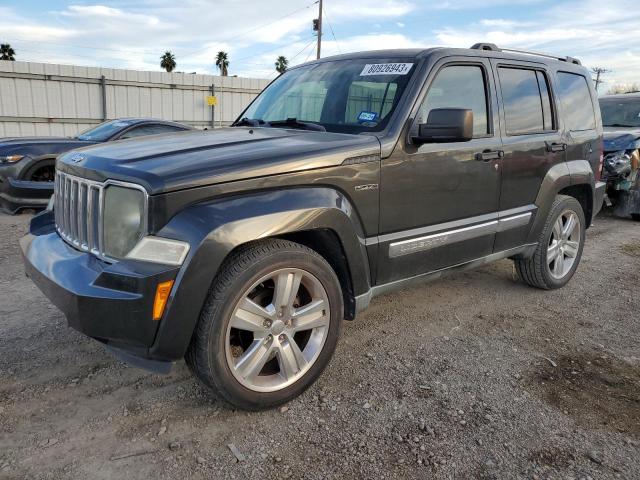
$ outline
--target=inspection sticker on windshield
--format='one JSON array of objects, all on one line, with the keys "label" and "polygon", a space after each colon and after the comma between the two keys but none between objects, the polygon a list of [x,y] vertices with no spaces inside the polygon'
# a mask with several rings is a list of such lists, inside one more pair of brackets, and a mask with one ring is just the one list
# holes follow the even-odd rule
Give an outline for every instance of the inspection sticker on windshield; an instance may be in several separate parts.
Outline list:
[{"label": "inspection sticker on windshield", "polygon": [[377,112],[362,111],[358,116],[358,120],[361,122],[372,122],[376,120],[377,116]]},{"label": "inspection sticker on windshield", "polygon": [[360,76],[383,75],[406,75],[410,70],[414,63],[386,63],[384,64],[366,64],[361,72]]}]

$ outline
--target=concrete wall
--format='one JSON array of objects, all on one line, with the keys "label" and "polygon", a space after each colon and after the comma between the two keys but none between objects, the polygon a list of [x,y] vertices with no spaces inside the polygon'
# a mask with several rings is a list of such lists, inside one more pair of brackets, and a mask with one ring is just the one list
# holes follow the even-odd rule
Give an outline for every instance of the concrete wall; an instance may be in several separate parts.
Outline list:
[{"label": "concrete wall", "polygon": [[267,84],[269,80],[192,74],[140,71],[25,62],[0,61],[0,136],[60,135],[71,136],[106,119],[146,116],[182,122],[201,128],[211,128],[212,109],[205,102],[214,84],[218,104],[215,108],[215,126],[228,125]]}]

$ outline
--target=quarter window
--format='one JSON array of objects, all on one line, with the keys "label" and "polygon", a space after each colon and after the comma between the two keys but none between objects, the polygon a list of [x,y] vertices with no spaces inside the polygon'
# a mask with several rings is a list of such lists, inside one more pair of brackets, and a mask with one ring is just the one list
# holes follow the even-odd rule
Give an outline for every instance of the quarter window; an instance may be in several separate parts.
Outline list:
[{"label": "quarter window", "polygon": [[488,113],[485,76],[482,67],[473,65],[457,65],[443,68],[433,81],[418,113],[414,128],[417,129],[418,124],[427,122],[429,113],[432,109],[447,108],[456,108],[473,110],[474,128],[474,137],[483,136],[489,133]]},{"label": "quarter window", "polygon": [[507,135],[519,135],[536,133],[553,130],[553,120],[552,107],[547,80],[543,73],[535,70],[506,67],[498,68],[503,101]]},{"label": "quarter window", "polygon": [[573,131],[577,131],[595,129],[595,119],[593,105],[589,89],[586,78],[582,75],[565,72],[558,72],[559,86],[559,95],[564,109],[566,121],[566,129]]}]

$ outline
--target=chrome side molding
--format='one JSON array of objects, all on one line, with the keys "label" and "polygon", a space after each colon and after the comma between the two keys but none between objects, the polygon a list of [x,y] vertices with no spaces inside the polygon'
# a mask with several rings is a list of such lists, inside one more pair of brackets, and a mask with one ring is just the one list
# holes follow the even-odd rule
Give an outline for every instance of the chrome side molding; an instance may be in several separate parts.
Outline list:
[{"label": "chrome side molding", "polygon": [[415,238],[394,242],[389,245],[388,257],[393,258],[436,248],[442,246],[460,242],[528,225],[533,213],[529,211],[524,213],[502,217],[499,216],[497,219],[469,226],[445,231]]}]

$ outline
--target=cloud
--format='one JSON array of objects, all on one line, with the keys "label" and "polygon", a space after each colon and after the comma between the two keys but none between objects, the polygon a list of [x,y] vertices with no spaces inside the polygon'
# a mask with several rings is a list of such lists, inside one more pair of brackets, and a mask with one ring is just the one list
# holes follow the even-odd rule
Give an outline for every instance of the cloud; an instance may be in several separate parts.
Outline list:
[{"label": "cloud", "polygon": [[[311,23],[318,13],[318,5],[312,0],[281,0],[277,2],[226,0],[216,0],[215,5],[206,0],[135,0],[99,3],[81,0],[70,0],[69,4],[47,12],[18,4],[10,7],[0,5],[0,40],[9,41],[18,51],[18,59],[126,68],[159,69],[159,56],[168,49],[176,55],[179,70],[215,74],[214,57],[218,50],[229,52],[231,74],[258,76],[273,76],[275,57],[285,55],[295,64],[315,57]],[[545,51],[581,58],[587,66],[602,66],[613,70],[604,78],[608,82],[632,82],[640,79],[640,13],[637,8],[637,0],[571,0],[553,3],[540,0],[457,0],[443,3],[412,0],[383,0],[354,4],[353,0],[332,0],[325,3],[326,21],[323,40],[323,56],[361,50],[421,47],[440,45],[467,47],[477,42],[490,42],[503,46]]]},{"label": "cloud", "polygon": [[605,90],[614,83],[630,83],[640,77],[640,30],[638,26],[640,15],[637,11],[637,2],[626,0],[610,0],[605,4],[595,0],[565,2],[543,10],[536,16],[536,22],[497,18],[486,18],[469,25],[453,28],[442,28],[434,32],[435,44],[467,47],[477,42],[491,42],[499,46],[547,52],[559,55],[568,55],[580,58],[586,67],[600,66],[608,68],[611,72],[605,75]]}]

